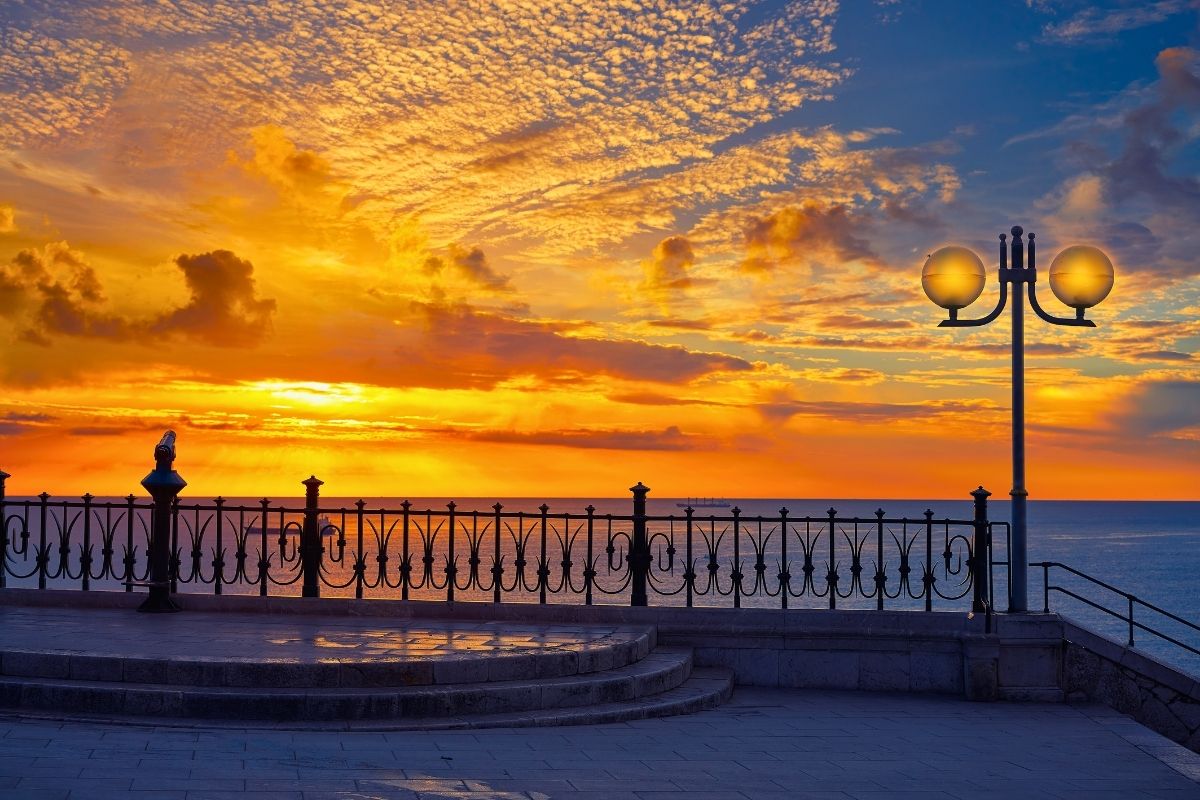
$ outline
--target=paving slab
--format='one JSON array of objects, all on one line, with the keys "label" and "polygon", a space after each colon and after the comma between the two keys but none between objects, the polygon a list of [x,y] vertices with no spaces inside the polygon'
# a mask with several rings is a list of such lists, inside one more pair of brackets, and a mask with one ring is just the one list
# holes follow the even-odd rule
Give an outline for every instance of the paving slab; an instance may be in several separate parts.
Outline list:
[{"label": "paving slab", "polygon": [[972,703],[952,697],[857,692],[742,688],[724,706],[689,716],[557,729],[498,729],[412,733],[266,731],[259,729],[173,729],[0,717],[0,797],[121,797],[120,775],[131,776],[125,789],[155,797],[286,798],[518,798],[522,800],[720,798],[771,800],[778,798],[940,798],[952,800],[999,798],[1200,798],[1200,757],[1103,706],[1066,704]]}]

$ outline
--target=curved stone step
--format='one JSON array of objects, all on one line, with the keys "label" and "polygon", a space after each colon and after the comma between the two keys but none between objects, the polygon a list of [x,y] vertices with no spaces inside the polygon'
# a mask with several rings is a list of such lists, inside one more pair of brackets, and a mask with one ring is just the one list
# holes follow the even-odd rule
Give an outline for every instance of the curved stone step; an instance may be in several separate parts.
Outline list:
[{"label": "curved stone step", "polygon": [[519,727],[538,727],[614,723],[647,718],[688,714],[717,707],[729,699],[734,687],[734,672],[724,668],[697,668],[683,685],[657,695],[630,701],[608,703],[585,707],[556,710],[544,710],[528,713],[493,714],[447,719],[416,720],[409,724],[402,720],[378,726],[369,723],[354,730],[432,730]]},{"label": "curved stone step", "polygon": [[689,678],[692,665],[690,649],[664,648],[651,653],[636,663],[601,672],[548,678],[529,676],[516,680],[461,683],[449,685],[370,688],[259,688],[168,685],[0,675],[0,707],[29,712],[84,712],[140,717],[149,715],[198,719],[256,720],[396,720],[506,713],[525,713],[635,700],[673,690]]},{"label": "curved stone step", "polygon": [[[193,614],[181,626],[159,619],[139,620],[143,626],[130,626],[113,612],[90,610],[87,614],[63,615],[52,609],[7,609],[4,626],[0,626],[0,676],[165,685],[217,687],[369,688],[475,683],[537,677],[547,678],[594,673],[630,665],[645,657],[655,646],[655,629],[645,626],[564,626],[499,623],[392,621],[382,619],[354,627],[344,619],[263,619],[248,615]],[[233,634],[268,656],[244,657]],[[47,645],[44,633],[50,627],[58,633]]]},{"label": "curved stone step", "polygon": [[22,712],[22,716],[47,717],[60,720],[121,722],[159,727],[264,728],[275,730],[334,730],[379,731],[432,730],[556,726],[613,723],[649,718],[693,713],[715,707],[729,699],[734,687],[734,672],[723,668],[698,668],[680,685],[661,693],[631,700],[562,709],[544,709],[535,711],[465,715],[445,718],[324,721],[250,723],[227,720],[204,720],[164,717],[133,717],[115,718],[111,715],[94,713],[48,714],[29,714]]}]

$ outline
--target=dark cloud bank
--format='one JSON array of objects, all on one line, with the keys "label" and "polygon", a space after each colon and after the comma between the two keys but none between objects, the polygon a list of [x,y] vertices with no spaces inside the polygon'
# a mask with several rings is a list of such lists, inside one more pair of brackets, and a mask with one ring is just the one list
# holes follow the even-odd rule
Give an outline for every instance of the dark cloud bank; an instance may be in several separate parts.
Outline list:
[{"label": "dark cloud bank", "polygon": [[110,311],[97,274],[78,251],[72,250],[63,242],[39,250],[21,250],[7,266],[0,267],[0,317],[17,322],[19,340],[48,346],[58,336],[127,341],[156,335],[181,336],[215,346],[232,347],[256,344],[269,333],[276,301],[258,297],[251,263],[226,250],[179,256],[173,261],[182,274],[191,297],[186,304],[150,318],[132,318]]}]

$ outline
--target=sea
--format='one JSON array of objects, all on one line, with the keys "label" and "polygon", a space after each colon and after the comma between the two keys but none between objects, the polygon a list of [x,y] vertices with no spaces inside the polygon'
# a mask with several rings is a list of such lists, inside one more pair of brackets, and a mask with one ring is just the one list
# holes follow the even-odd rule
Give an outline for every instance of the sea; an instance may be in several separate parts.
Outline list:
[{"label": "sea", "polygon": [[[1096,501],[1029,501],[1028,550],[1030,562],[1060,562],[1103,583],[1107,587],[1059,568],[1029,567],[1029,609],[1034,612],[1049,607],[1123,644],[1130,637],[1129,606],[1133,596],[1134,647],[1200,677],[1200,648],[1200,570],[1200,502]],[[924,560],[924,511],[933,510],[935,521],[972,519],[971,499],[949,500],[728,498],[744,518],[762,516],[769,521],[744,527],[739,543],[742,572],[753,582],[756,540],[763,551],[769,577],[783,567],[778,531],[770,522],[786,507],[792,530],[786,564],[795,584],[801,573],[803,527],[796,518],[824,519],[833,508],[840,519],[861,518],[861,526],[840,523],[834,562],[846,588],[853,540],[862,539],[863,584],[875,572],[876,544],[875,511],[882,508],[888,520],[910,520],[887,524],[884,560],[891,593],[901,589],[897,572],[900,542],[914,536],[913,562]],[[547,557],[555,586],[561,574],[561,542],[576,538],[571,550],[575,585],[580,587],[586,534],[581,520],[554,519],[554,514],[582,514],[589,504],[594,507],[598,586],[605,586],[604,558],[619,566],[626,544],[618,534],[613,555],[606,554],[607,515],[630,515],[633,506],[628,498],[454,498],[460,533],[455,541],[462,571],[467,569],[469,530],[483,531],[481,576],[486,580],[494,541],[488,528],[496,501],[508,512],[526,512],[519,536],[528,533],[527,580],[532,582],[541,545],[540,505],[548,504]],[[683,508],[689,498],[648,498],[654,554],[663,596],[651,591],[650,604],[681,605],[685,546]],[[710,543],[721,569],[714,590],[694,597],[696,606],[731,606],[728,577],[734,554],[727,508],[695,508],[692,551],[700,586],[705,584]],[[932,547],[939,577],[936,610],[968,614],[970,596],[956,599],[964,573],[964,540],[953,541],[950,563],[941,558],[947,537],[944,525],[935,525]],[[417,512],[444,511],[452,498],[412,497],[412,550],[419,550],[420,533],[435,534],[440,519]],[[345,511],[346,551],[356,542],[355,498],[321,498],[321,509],[329,522],[340,526]],[[382,524],[368,521],[363,529],[369,576],[376,570],[374,541],[397,517],[389,513]],[[1008,608],[1006,566],[993,568],[993,606],[1001,612]],[[820,539],[812,558],[820,583],[829,565],[827,539]],[[502,543],[508,579],[515,577],[514,531],[508,530]],[[336,584],[350,576],[351,556],[327,567],[327,579]],[[991,521],[1009,521],[1009,503],[1001,496],[988,503]],[[828,599],[808,596],[788,600],[790,608],[827,608]],[[748,607],[778,607],[781,599],[761,593],[741,600]],[[595,603],[626,603],[628,595],[610,583],[613,594],[596,591]],[[364,498],[368,508],[399,511],[399,498]],[[838,608],[875,608],[874,600],[853,597],[838,600]],[[435,574],[441,580],[447,530],[439,530]],[[901,593],[885,607],[919,609],[924,604]],[[994,560],[1006,560],[1003,527],[995,529]],[[552,592],[547,602],[580,602],[579,594]],[[364,593],[369,597],[395,597],[399,593],[382,586]],[[537,602],[536,591],[505,597],[505,601]],[[271,588],[271,594],[298,594],[298,583]],[[9,554],[10,572],[21,572],[29,563]],[[457,600],[489,599],[484,592],[458,592]],[[226,593],[257,593],[255,586],[227,586]],[[180,591],[212,591],[211,585],[180,585]],[[254,508],[257,500],[233,498],[226,503]],[[274,501],[291,509],[303,508],[302,499]],[[113,581],[95,581],[93,589],[120,589]],[[322,591],[331,596],[353,594],[349,587]],[[203,533],[205,550],[212,548],[212,525]],[[399,551],[398,534],[393,530],[388,552]],[[953,526],[949,533],[971,534],[967,526]],[[10,587],[32,583],[9,575]],[[443,593],[425,591],[411,597],[440,597]],[[225,538],[226,562],[232,561],[230,540]],[[911,587],[920,592],[918,564]],[[389,565],[394,580],[399,558]],[[629,530],[618,521],[613,531]],[[274,535],[278,522],[268,521]],[[1044,590],[1047,575],[1052,591]]]}]

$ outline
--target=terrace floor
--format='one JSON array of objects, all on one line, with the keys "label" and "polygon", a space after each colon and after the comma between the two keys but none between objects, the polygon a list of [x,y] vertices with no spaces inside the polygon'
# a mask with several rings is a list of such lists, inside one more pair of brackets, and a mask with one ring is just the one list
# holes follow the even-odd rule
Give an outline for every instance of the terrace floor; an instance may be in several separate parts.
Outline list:
[{"label": "terrace floor", "polygon": [[608,800],[859,798],[1200,798],[1200,757],[1104,707],[1055,704],[971,703],[950,697],[827,691],[740,688],[723,707],[693,715],[614,724],[563,728],[445,732],[306,732],[253,729],[157,728],[0,717],[0,793],[6,800],[76,798],[141,797],[156,800],[218,798],[362,799],[493,798]]},{"label": "terrace floor", "polygon": [[505,622],[433,620],[428,621],[307,615],[269,615],[250,613],[131,614],[129,610],[21,607],[0,605],[0,649],[6,650],[148,659],[231,661],[267,661],[300,663],[451,659],[497,655],[551,655],[554,650],[603,647],[637,634],[637,630],[610,625],[564,625]]}]

